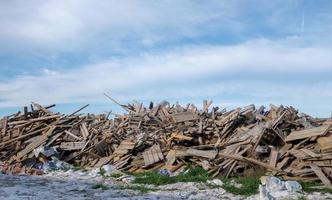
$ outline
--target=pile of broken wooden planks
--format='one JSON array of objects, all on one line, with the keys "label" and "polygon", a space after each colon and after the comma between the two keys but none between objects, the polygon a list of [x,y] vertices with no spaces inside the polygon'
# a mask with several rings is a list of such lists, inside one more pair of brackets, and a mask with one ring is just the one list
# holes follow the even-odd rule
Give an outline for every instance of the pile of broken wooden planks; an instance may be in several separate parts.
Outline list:
[{"label": "pile of broken wooden planks", "polygon": [[321,180],[327,187],[332,188],[331,182],[332,174],[332,119],[316,119],[304,114],[300,114],[292,107],[277,106],[271,105],[267,112],[264,107],[257,108],[253,105],[228,111],[215,107],[210,108],[213,102],[203,101],[202,110],[191,104],[184,106],[178,104],[172,105],[165,101],[155,105],[151,103],[147,108],[141,103],[136,102],[132,104],[122,105],[116,102],[126,110],[126,114],[114,114],[113,118],[109,120],[109,115],[80,115],[75,112],[69,115],[61,115],[57,113],[50,112],[49,109],[33,102],[30,113],[27,109],[22,113],[6,117],[1,120],[0,155],[2,161],[19,162],[23,163],[27,159],[36,159],[32,151],[36,148],[42,146],[55,147],[59,152],[58,158],[69,163],[86,167],[100,167],[106,164],[112,164],[118,169],[133,172],[164,169],[174,172],[180,171],[189,165],[202,167],[210,172],[214,176],[232,176],[251,175],[262,171],[281,176],[286,179],[307,180]]}]

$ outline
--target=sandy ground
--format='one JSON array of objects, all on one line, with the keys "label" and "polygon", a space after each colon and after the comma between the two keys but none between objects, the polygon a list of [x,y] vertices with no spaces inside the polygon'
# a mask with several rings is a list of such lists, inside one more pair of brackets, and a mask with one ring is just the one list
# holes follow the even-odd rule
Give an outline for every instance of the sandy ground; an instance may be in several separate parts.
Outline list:
[{"label": "sandy ground", "polygon": [[[119,189],[119,183],[112,179],[105,179],[95,174],[77,171],[77,172],[70,171],[68,172],[56,172],[40,176],[16,176],[0,174],[0,200],[15,200],[19,199],[34,200],[41,200],[48,199],[52,200],[61,199],[78,199],[95,200],[118,199],[135,199],[139,200],[146,199],[228,199],[236,200],[245,199],[249,200],[254,199],[258,199],[258,195],[248,197],[236,196],[226,192],[221,188],[212,189],[201,183],[179,183],[157,187],[157,191],[155,191],[144,194],[134,190],[123,189]],[[298,199],[298,197],[304,195],[309,199],[332,199],[332,194],[294,194],[281,199]],[[108,189],[93,189],[99,182],[108,187]]]}]

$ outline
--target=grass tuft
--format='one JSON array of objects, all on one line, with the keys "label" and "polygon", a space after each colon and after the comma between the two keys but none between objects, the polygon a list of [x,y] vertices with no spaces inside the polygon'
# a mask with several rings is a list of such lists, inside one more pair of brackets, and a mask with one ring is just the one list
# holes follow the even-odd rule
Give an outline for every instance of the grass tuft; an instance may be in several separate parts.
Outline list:
[{"label": "grass tuft", "polygon": [[97,173],[103,177],[105,177],[106,171],[102,168],[100,168],[99,172]]},{"label": "grass tuft", "polygon": [[139,184],[143,184],[162,185],[171,184],[179,182],[205,182],[210,179],[210,176],[207,171],[200,167],[196,167],[196,168],[189,167],[186,173],[183,172],[176,176],[172,177],[160,174],[157,172],[153,172],[134,173],[135,179],[133,183]]},{"label": "grass tuft", "polygon": [[113,178],[118,178],[124,175],[120,173],[114,173],[109,175],[109,176]]},{"label": "grass tuft", "polygon": [[324,185],[321,185],[323,184],[316,182],[312,181],[310,182],[300,182],[300,183],[302,187],[303,191],[310,193],[311,192],[319,192],[328,193],[332,193],[332,190],[328,188],[324,187]]},{"label": "grass tuft", "polygon": [[304,196],[300,196],[300,198],[299,196],[297,200],[308,200],[308,198]]},{"label": "grass tuft", "polygon": [[[248,196],[252,195],[257,194],[260,182],[260,179],[257,177],[238,177],[230,179],[228,178],[223,178],[221,179],[224,184],[221,187],[227,191],[236,195],[241,195]],[[237,183],[241,184],[241,187],[236,187],[232,184],[231,180],[233,180]]]}]

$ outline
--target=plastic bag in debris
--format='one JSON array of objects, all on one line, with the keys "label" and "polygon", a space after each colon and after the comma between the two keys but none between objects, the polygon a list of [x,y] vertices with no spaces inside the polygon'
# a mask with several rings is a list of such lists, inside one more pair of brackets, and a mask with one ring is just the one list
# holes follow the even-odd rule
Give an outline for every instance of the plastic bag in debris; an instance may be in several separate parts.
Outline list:
[{"label": "plastic bag in debris", "polygon": [[286,189],[291,192],[298,192],[302,191],[302,187],[301,184],[296,181],[286,181],[285,184]]},{"label": "plastic bag in debris", "polygon": [[41,169],[45,172],[53,171],[58,170],[66,170],[70,169],[71,165],[65,162],[61,161],[54,157],[52,157],[52,160],[44,162]]},{"label": "plastic bag in debris", "polygon": [[102,166],[103,172],[104,170],[104,175],[110,175],[114,173],[116,171],[118,171],[115,166],[107,164],[107,165]]},{"label": "plastic bag in debris", "polygon": [[273,176],[268,176],[266,179],[266,187],[268,191],[279,191],[284,189],[285,187],[284,182],[278,178]]},{"label": "plastic bag in debris", "polygon": [[159,174],[166,176],[170,176],[171,174],[171,173],[169,170],[165,169],[161,169],[160,171],[159,169]]},{"label": "plastic bag in debris", "polygon": [[207,183],[211,185],[218,186],[223,186],[223,182],[219,179],[215,179],[211,180],[208,180]]},{"label": "plastic bag in debris", "polygon": [[267,190],[265,186],[259,185],[259,200],[274,200],[274,198],[272,196]]},{"label": "plastic bag in debris", "polygon": [[35,157],[39,157],[40,155],[41,154],[47,157],[56,156],[58,153],[54,147],[42,146],[39,147],[33,150]]}]

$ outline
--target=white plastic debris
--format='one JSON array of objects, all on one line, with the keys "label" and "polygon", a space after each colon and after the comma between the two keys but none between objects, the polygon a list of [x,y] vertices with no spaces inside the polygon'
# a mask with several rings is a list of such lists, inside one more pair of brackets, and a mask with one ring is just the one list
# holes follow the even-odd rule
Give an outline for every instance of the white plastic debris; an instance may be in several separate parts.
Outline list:
[{"label": "white plastic debris", "polygon": [[223,184],[223,182],[219,179],[214,179],[212,180],[208,180],[207,183],[213,185],[218,186],[222,186]]},{"label": "white plastic debris", "polygon": [[115,167],[112,165],[107,164],[107,165],[102,166],[102,170],[104,171],[104,175],[108,176],[114,173],[115,170],[116,172],[116,167]]},{"label": "white plastic debris", "polygon": [[278,191],[283,190],[285,189],[284,182],[278,178],[273,176],[268,176],[266,179],[266,187],[268,191]]},{"label": "white plastic debris", "polygon": [[95,177],[100,176],[100,168],[95,168],[97,169],[93,169],[89,172],[89,176],[91,177]]},{"label": "white plastic debris", "polygon": [[302,191],[302,187],[301,184],[300,184],[296,181],[286,181],[285,184],[286,189],[291,192],[298,192]]},{"label": "white plastic debris", "polygon": [[41,146],[33,150],[35,156],[37,159],[40,155],[41,154],[47,157],[50,157],[58,154],[58,153],[54,147]]},{"label": "white plastic debris", "polygon": [[[259,198],[262,200],[280,199],[287,198],[293,198],[297,197],[300,193],[302,189],[301,185],[296,181],[283,181],[276,177],[272,176],[271,176],[264,177],[266,176],[260,178],[263,185],[260,185],[259,192],[260,190]],[[265,182],[265,187],[264,185]]]},{"label": "white plastic debris", "polygon": [[265,186],[259,185],[259,200],[274,200],[274,199],[271,195],[267,190]]},{"label": "white plastic debris", "polygon": [[65,162],[61,161],[55,157],[52,157],[52,160],[48,161],[44,163],[43,162],[42,169],[45,172],[47,172],[59,170],[66,170],[72,167],[71,165]]}]

